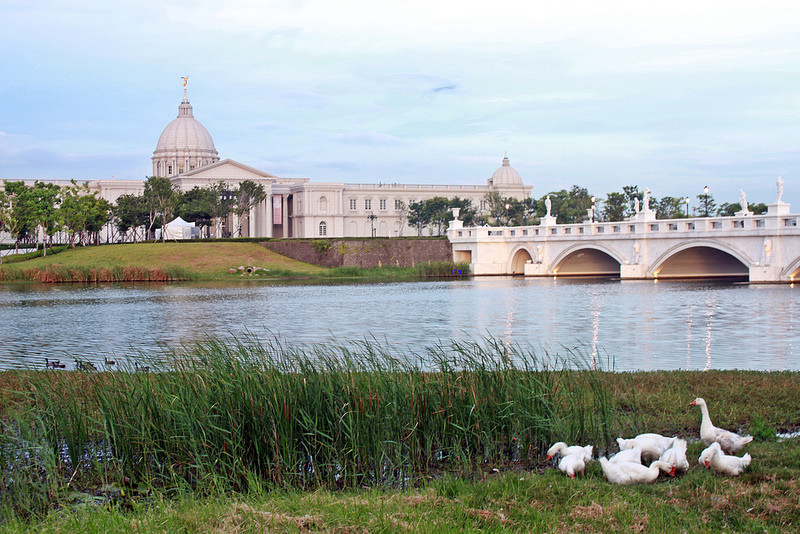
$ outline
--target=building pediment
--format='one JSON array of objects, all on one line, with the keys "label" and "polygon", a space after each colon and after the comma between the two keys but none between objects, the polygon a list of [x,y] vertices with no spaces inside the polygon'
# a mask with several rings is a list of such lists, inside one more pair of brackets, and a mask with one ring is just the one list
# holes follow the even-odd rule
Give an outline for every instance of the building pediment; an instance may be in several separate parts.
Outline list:
[{"label": "building pediment", "polygon": [[208,165],[203,166],[194,170],[182,174],[176,178],[206,179],[219,180],[241,180],[248,179],[261,181],[262,180],[275,181],[277,177],[271,174],[231,159],[225,159],[218,162]]}]

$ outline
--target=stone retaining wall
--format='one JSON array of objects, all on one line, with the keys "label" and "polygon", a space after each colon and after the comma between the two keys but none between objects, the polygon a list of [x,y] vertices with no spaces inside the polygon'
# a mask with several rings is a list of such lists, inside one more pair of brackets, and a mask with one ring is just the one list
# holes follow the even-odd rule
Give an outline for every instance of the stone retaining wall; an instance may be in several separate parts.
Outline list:
[{"label": "stone retaining wall", "polygon": [[352,266],[366,268],[384,266],[412,267],[421,262],[436,261],[452,261],[452,246],[446,238],[438,239],[389,238],[388,239],[351,239],[302,239],[270,240],[259,244],[277,253],[299,261],[326,267]]}]

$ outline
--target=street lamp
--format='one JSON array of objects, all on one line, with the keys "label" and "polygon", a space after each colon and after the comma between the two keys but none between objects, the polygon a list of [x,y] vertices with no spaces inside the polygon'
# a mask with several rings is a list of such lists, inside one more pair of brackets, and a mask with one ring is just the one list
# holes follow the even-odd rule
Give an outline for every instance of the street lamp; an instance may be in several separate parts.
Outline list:
[{"label": "street lamp", "polygon": [[594,222],[595,208],[596,198],[597,197],[593,196],[590,198],[591,202],[590,217],[590,222]]},{"label": "street lamp", "polygon": [[510,204],[506,202],[505,206],[506,222],[506,226],[508,226],[509,221],[509,217],[508,213],[510,208]]},{"label": "street lamp", "polygon": [[378,217],[373,213],[369,213],[371,214],[366,217],[371,221],[371,236],[375,238],[375,233],[374,222]]},{"label": "street lamp", "polygon": [[704,206],[704,217],[708,217],[708,198],[709,188],[708,186],[704,186],[703,192],[704,192],[703,200]]},{"label": "street lamp", "polygon": [[689,209],[690,199],[688,196],[685,198],[686,210],[686,216],[688,219],[689,215]]}]

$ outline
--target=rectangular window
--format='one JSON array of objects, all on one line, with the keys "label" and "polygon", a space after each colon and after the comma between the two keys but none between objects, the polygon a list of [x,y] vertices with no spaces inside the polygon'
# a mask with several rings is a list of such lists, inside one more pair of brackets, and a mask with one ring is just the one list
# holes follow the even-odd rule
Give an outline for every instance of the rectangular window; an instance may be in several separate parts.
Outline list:
[{"label": "rectangular window", "polygon": [[395,210],[401,210],[402,208],[402,200],[397,199],[396,198],[394,203],[395,205]]},{"label": "rectangular window", "polygon": [[370,210],[371,208],[371,199],[366,199],[365,202],[364,206],[366,210]]},{"label": "rectangular window", "polygon": [[349,203],[350,205],[350,210],[356,210],[357,208],[357,203],[356,199],[350,199]]},{"label": "rectangular window", "polygon": [[487,204],[486,200],[481,200],[480,203],[480,211],[485,211],[487,208]]},{"label": "rectangular window", "polygon": [[379,209],[382,210],[386,210],[386,200],[384,199],[380,199],[379,202]]}]

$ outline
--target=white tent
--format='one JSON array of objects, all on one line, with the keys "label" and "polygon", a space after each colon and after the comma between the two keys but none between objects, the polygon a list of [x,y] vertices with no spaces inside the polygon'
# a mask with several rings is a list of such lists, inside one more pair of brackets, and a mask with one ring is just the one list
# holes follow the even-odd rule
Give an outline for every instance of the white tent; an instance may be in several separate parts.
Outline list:
[{"label": "white tent", "polygon": [[[185,221],[180,217],[177,218],[165,225],[164,230],[165,234],[164,235],[166,240],[196,239],[200,237],[200,228],[196,226],[194,222],[189,223]],[[156,239],[161,239],[161,229],[156,229]]]}]

